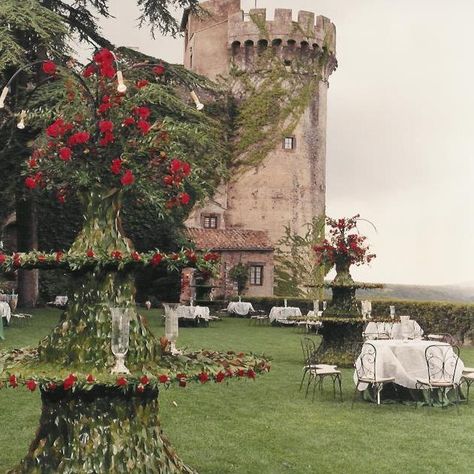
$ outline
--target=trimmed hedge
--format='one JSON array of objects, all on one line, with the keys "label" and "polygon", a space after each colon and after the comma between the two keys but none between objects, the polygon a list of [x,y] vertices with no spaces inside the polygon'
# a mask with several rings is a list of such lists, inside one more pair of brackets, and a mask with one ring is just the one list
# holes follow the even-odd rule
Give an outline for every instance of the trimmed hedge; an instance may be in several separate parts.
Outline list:
[{"label": "trimmed hedge", "polygon": [[[448,333],[454,336],[461,342],[469,344],[474,341],[474,304],[464,304],[445,302],[424,302],[409,300],[373,300],[372,305],[372,315],[374,319],[381,318],[389,318],[389,306],[394,304],[397,316],[408,315],[419,323],[425,334],[435,333]],[[278,297],[251,297],[243,296],[242,299],[251,303],[256,310],[263,310],[268,314],[273,306],[284,306],[284,298]],[[300,308],[303,314],[313,309],[313,301],[307,299],[287,297],[288,306],[295,306]],[[211,304],[218,309],[224,308],[228,305],[222,301],[215,301]]]}]

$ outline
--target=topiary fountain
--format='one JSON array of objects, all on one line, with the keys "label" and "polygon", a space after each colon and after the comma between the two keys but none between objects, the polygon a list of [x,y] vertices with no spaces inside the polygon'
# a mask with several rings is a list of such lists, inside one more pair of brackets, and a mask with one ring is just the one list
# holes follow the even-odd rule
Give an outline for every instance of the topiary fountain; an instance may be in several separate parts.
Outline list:
[{"label": "topiary fountain", "polygon": [[[191,198],[184,186],[193,186],[190,162],[173,157],[178,150],[157,110],[171,100],[163,64],[145,64],[148,79],[134,77],[138,68],[130,64],[130,78],[125,83],[116,56],[105,48],[95,54],[92,62],[79,74],[72,65],[59,66],[50,61],[41,62],[42,71],[60,92],[54,120],[38,138],[25,166],[25,185],[33,192],[44,189],[61,201],[76,191],[83,201],[84,225],[70,249],[64,252],[45,253],[36,251],[9,255],[0,254],[0,270],[61,268],[72,273],[74,282],[69,305],[55,328],[36,348],[14,350],[1,355],[0,386],[41,391],[42,409],[39,428],[27,455],[13,472],[22,473],[48,472],[65,473],[92,472],[194,472],[182,462],[161,432],[158,416],[159,388],[174,383],[183,386],[191,382],[220,382],[229,377],[255,377],[256,373],[268,370],[267,359],[241,353],[204,351],[186,353],[176,357],[170,353],[168,340],[155,338],[135,308],[133,271],[146,266],[165,266],[173,270],[192,265],[205,273],[215,271],[215,259],[188,249],[169,254],[158,251],[138,253],[122,231],[120,212],[123,194],[133,191],[152,202],[163,212],[172,212],[189,204]],[[193,134],[192,125],[199,129],[201,122],[210,126],[211,120],[173,97],[172,102],[183,109],[183,116],[191,117],[193,123],[186,124],[187,137]],[[111,349],[111,337],[118,337],[125,347],[127,367],[113,369],[117,353]],[[114,307],[128,315],[128,323],[120,326],[114,336],[111,312]],[[192,167],[198,176],[194,184],[201,182],[205,172],[204,159]],[[17,128],[24,129],[26,114],[23,110]],[[2,93],[2,102],[9,91]]]},{"label": "topiary fountain", "polygon": [[326,222],[329,229],[329,239],[325,239],[323,243],[314,247],[319,263],[329,268],[335,267],[336,275],[333,281],[325,286],[329,287],[332,292],[332,298],[323,314],[322,320],[323,324],[319,331],[323,338],[318,350],[318,357],[321,362],[343,366],[352,366],[357,354],[365,322],[362,317],[356,298],[356,290],[381,287],[381,285],[355,282],[350,273],[350,265],[360,265],[368,263],[376,256],[369,252],[369,247],[366,243],[366,237],[358,234],[357,225],[360,215],[349,218],[333,219],[327,217]]}]

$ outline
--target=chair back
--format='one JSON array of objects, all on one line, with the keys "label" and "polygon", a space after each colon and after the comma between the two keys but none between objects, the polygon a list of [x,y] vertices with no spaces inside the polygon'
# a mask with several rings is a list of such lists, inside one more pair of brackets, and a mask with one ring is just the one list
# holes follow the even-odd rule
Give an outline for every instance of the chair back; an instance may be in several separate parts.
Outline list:
[{"label": "chair back", "polygon": [[368,342],[365,342],[362,347],[359,357],[356,361],[355,366],[356,372],[358,379],[363,379],[376,380],[376,349],[374,345]]},{"label": "chair back", "polygon": [[428,346],[425,350],[425,357],[427,365],[428,377],[429,382],[446,382],[453,383],[455,378],[459,357],[459,348],[455,346],[454,347],[446,344],[435,344]]},{"label": "chair back", "polygon": [[301,343],[304,359],[304,364],[306,365],[310,365],[313,361],[314,363],[316,349],[316,345],[313,339],[312,339],[308,337],[305,337],[301,339]]}]

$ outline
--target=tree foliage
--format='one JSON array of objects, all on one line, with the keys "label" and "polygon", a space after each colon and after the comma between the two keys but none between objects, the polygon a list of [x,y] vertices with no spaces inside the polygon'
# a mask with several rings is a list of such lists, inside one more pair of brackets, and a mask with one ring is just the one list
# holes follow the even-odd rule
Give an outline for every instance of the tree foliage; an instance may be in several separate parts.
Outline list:
[{"label": "tree foliage", "polygon": [[313,247],[324,240],[325,224],[325,217],[317,217],[310,223],[306,225],[306,231],[302,236],[292,232],[290,227],[286,225],[284,235],[277,243],[275,253],[275,295],[288,296],[310,298],[322,298],[322,286],[324,279],[330,268],[320,264],[316,260]]}]

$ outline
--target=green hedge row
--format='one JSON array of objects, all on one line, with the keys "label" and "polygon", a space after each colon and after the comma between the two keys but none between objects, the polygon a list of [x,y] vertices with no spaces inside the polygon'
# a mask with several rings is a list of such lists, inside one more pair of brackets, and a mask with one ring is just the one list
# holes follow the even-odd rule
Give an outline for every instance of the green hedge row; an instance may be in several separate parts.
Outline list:
[{"label": "green hedge row", "polygon": [[[409,300],[381,300],[372,302],[372,317],[388,318],[390,314],[389,305],[395,305],[396,315],[408,315],[419,323],[425,334],[436,333],[448,333],[456,337],[460,342],[469,343],[474,342],[474,304],[463,304],[444,302],[424,302]],[[284,306],[284,299],[279,297],[249,297],[245,296],[242,300],[251,302],[256,310],[262,310],[268,313],[273,306]],[[300,308],[303,314],[313,309],[313,300],[287,297],[288,306],[295,306]],[[213,301],[212,306],[216,309],[224,308],[228,305],[222,301]],[[210,302],[201,302],[202,305]]]}]

